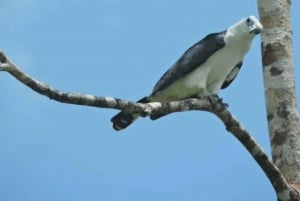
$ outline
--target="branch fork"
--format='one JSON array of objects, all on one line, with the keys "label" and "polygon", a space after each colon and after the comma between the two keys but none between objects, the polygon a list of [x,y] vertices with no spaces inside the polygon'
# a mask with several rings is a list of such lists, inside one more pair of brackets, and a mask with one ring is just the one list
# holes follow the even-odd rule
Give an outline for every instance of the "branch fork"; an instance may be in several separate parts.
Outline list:
[{"label": "branch fork", "polygon": [[248,132],[230,112],[227,104],[222,102],[222,100],[216,96],[212,96],[174,101],[166,103],[155,102],[147,103],[137,103],[111,97],[106,97],[77,93],[65,92],[55,89],[48,85],[38,81],[22,71],[7,58],[3,51],[0,50],[0,71],[5,71],[9,73],[22,83],[38,93],[58,102],[95,107],[117,109],[139,114],[143,117],[149,116],[152,121],[171,113],[192,110],[197,110],[210,112],[216,115],[224,124],[226,128],[234,137],[238,139],[241,143],[248,151],[265,173],[273,186],[277,194],[279,200],[291,200],[294,198],[300,200],[299,192],[290,185],[274,163],[270,160],[265,152],[262,148]]}]

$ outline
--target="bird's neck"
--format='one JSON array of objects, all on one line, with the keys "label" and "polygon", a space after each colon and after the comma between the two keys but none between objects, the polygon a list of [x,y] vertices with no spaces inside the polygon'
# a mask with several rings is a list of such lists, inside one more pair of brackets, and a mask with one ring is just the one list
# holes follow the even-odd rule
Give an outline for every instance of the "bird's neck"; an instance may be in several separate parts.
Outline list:
[{"label": "bird's neck", "polygon": [[236,27],[230,27],[227,31],[226,35],[224,39],[225,40],[225,44],[234,52],[235,51],[237,51],[236,54],[244,54],[249,50],[251,43],[252,39],[255,38],[251,35],[253,34],[249,34],[237,29]]}]

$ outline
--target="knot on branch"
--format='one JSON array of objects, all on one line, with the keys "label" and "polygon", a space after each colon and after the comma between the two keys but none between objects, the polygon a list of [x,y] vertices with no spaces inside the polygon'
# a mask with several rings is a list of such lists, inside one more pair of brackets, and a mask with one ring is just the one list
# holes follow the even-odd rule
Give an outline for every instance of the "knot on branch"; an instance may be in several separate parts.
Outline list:
[{"label": "knot on branch", "polygon": [[140,109],[139,113],[141,117],[146,117],[150,115],[152,111],[151,105],[147,104],[139,103],[137,103],[138,107],[139,105],[141,109]]}]

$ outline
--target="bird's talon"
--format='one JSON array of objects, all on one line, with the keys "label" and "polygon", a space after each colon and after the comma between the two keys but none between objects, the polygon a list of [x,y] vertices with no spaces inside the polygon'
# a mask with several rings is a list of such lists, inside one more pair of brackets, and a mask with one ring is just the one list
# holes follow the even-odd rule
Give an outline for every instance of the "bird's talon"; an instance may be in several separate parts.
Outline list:
[{"label": "bird's talon", "polygon": [[212,105],[214,105],[218,102],[220,102],[220,99],[222,101],[222,99],[218,98],[220,97],[216,94],[214,94],[212,95],[207,97],[209,101]]},{"label": "bird's talon", "polygon": [[229,106],[228,104],[223,102],[223,99],[218,96],[219,95],[214,94],[212,95],[207,97],[209,102],[210,102],[214,109],[215,107],[216,109],[216,104],[218,104],[218,103],[222,105],[223,107],[228,108]]},{"label": "bird's talon", "polygon": [[223,107],[228,108],[229,107],[228,103],[224,103],[222,98],[218,98],[217,102],[223,105]]},{"label": "bird's talon", "polygon": [[222,101],[223,106],[226,108],[230,107],[229,106],[229,104],[227,103],[223,103]]}]

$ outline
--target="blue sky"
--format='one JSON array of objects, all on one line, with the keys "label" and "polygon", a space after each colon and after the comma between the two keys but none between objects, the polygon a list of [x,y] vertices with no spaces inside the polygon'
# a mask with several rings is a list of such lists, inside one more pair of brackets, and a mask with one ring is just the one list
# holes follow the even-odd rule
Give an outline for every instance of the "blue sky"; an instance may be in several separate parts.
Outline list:
[{"label": "blue sky", "polygon": [[[111,129],[110,118],[118,111],[63,104],[55,102],[37,94],[3,71],[0,75],[0,122],[0,201],[10,201],[67,200],[72,201],[93,200],[119,201],[128,200],[132,201],[149,200],[180,201],[213,200],[233,201],[238,200],[256,200],[275,201],[275,194],[270,184],[259,167],[236,139],[226,132],[223,124],[214,115],[204,112],[189,112],[173,114],[156,121],[141,119],[125,131],[117,133]],[[130,100],[136,100],[150,93],[156,81],[177,58],[189,47],[210,32],[221,31],[241,18],[250,15],[258,15],[255,1],[195,1],[151,0],[147,1],[95,0],[86,1],[80,0],[2,0],[0,4],[1,48],[19,67],[37,79],[62,90],[117,97]],[[256,37],[245,59],[242,70],[231,86],[220,94],[233,113],[270,154],[268,134],[265,114],[260,47],[260,38]],[[294,54],[299,55],[300,24],[295,23],[300,17],[295,11],[300,8],[300,1],[293,1],[293,10]],[[300,65],[299,57],[295,57],[295,68]],[[300,71],[296,69],[297,84],[299,84]],[[299,100],[300,91],[298,86],[297,92]]]}]

